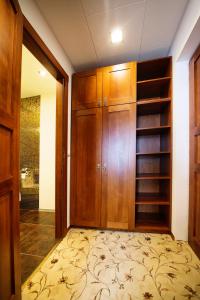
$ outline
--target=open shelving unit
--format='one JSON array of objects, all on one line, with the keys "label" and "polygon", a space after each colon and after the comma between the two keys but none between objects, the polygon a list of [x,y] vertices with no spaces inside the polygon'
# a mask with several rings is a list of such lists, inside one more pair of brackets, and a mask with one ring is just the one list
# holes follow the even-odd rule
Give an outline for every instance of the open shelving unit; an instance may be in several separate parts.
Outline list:
[{"label": "open shelving unit", "polygon": [[171,136],[171,107],[172,67],[171,57],[168,57],[159,59],[137,63],[137,117],[136,140],[136,186],[135,209],[135,229],[139,231],[147,231],[170,232],[171,214]]}]

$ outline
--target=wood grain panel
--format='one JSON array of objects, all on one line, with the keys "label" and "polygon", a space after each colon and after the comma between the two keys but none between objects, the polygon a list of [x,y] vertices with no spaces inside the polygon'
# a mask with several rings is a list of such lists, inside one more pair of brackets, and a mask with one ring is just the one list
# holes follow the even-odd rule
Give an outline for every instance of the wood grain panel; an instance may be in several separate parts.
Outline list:
[{"label": "wood grain panel", "polygon": [[103,211],[102,225],[111,228],[133,229],[134,211],[135,179],[135,144],[136,108],[135,104],[124,104],[126,105],[121,105],[104,108],[103,123],[103,138],[102,179],[103,184],[102,189],[103,193],[102,198],[102,213]]},{"label": "wood grain panel", "polygon": [[14,258],[12,249],[12,234],[11,230],[12,218],[12,198],[10,193],[1,196],[0,199],[0,226],[1,230],[0,237],[1,242],[0,245],[0,257],[3,257],[3,263],[0,264],[0,274],[5,274],[1,277],[0,284],[0,295],[3,295],[4,299],[10,299],[14,293],[13,286],[14,288],[13,275],[13,266],[12,266]]},{"label": "wood grain panel", "polygon": [[93,71],[87,72],[77,73],[73,76],[72,83],[73,88],[72,89],[72,104],[73,110],[83,109],[101,106],[102,104],[102,73],[101,69],[98,69]]},{"label": "wood grain panel", "polygon": [[104,106],[121,104],[135,102],[136,100],[136,63],[134,62],[129,62],[131,63],[127,63],[108,67],[103,68],[103,96]]},{"label": "wood grain panel", "polygon": [[11,131],[7,129],[4,127],[0,126],[0,147],[1,151],[0,160],[0,166],[2,166],[0,169],[0,181],[5,178],[7,177],[7,178],[11,176],[11,165],[12,155],[11,151],[12,135]]},{"label": "wood grain panel", "polygon": [[21,62],[22,32],[22,15],[17,1],[7,0],[0,0],[0,34],[1,38],[0,49],[0,135],[0,262],[0,299],[5,300],[16,300],[21,299],[20,282],[20,268],[19,245],[19,113]]},{"label": "wood grain panel", "polygon": [[189,242],[192,247],[198,256],[200,257],[200,195],[200,133],[200,46],[194,54],[190,62],[190,194],[189,217]]},{"label": "wood grain panel", "polygon": [[199,246],[200,243],[200,228],[199,224],[200,208],[200,176],[200,172],[197,172],[195,178],[195,188],[194,205],[194,228],[193,232],[194,240]]},{"label": "wood grain panel", "polygon": [[101,150],[102,128],[102,108],[96,108],[74,112],[73,119],[72,154],[72,198],[71,206],[72,212],[72,225],[99,227],[100,225],[100,216],[101,194]]},{"label": "wood grain panel", "polygon": [[[8,113],[12,112],[11,111],[11,107],[12,102],[11,98],[12,92],[12,87],[9,83],[12,81],[13,61],[14,49],[15,27],[16,18],[14,10],[8,5],[8,1],[1,1],[0,6],[1,15],[0,20],[0,27],[7,29],[1,31],[1,39],[0,50],[0,58],[1,56],[0,65],[0,80],[1,84],[0,95],[0,109]],[[7,80],[4,79],[7,78]]]}]

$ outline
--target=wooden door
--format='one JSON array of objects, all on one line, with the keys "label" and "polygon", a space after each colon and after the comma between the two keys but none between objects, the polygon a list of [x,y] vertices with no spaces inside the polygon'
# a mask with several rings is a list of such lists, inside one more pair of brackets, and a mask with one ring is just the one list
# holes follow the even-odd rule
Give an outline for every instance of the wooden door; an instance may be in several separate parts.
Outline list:
[{"label": "wooden door", "polygon": [[126,63],[118,65],[103,68],[103,105],[105,106],[121,104],[128,103],[136,102],[136,63],[134,62],[129,62],[131,63]]},{"label": "wooden door", "polygon": [[200,46],[193,56],[190,62],[190,194],[189,217],[189,242],[192,247],[196,253],[200,256]]},{"label": "wooden door", "polygon": [[136,143],[135,145],[136,137],[136,103],[128,104],[111,106],[104,108],[103,119],[103,142],[102,165],[102,226],[109,228],[127,229],[131,230],[133,229],[134,215],[135,182],[135,159]]},{"label": "wooden door", "polygon": [[71,225],[98,227],[100,226],[101,191],[101,152],[102,130],[102,108],[92,108],[92,109],[77,111],[73,113],[72,124],[72,168],[71,166],[72,174],[72,180],[71,211]]},{"label": "wooden door", "polygon": [[16,299],[20,299],[20,274],[19,243],[19,153],[19,114],[21,58],[22,36],[22,15],[17,1],[1,0],[0,3],[0,89],[0,263],[0,299],[5,300]]},{"label": "wooden door", "polygon": [[73,75],[72,82],[72,106],[73,110],[86,109],[88,108],[99,107],[102,105],[102,73],[101,69],[99,69],[88,72],[77,73]]}]

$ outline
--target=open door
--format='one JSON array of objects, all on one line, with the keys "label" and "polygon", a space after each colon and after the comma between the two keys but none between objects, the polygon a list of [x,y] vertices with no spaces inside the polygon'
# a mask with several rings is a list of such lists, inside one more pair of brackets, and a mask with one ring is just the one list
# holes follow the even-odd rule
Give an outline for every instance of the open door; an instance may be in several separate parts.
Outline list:
[{"label": "open door", "polygon": [[20,98],[21,62],[22,32],[22,16],[20,8],[16,0],[0,0],[0,262],[0,300],[21,299],[20,276],[19,243],[19,144],[19,102]]}]

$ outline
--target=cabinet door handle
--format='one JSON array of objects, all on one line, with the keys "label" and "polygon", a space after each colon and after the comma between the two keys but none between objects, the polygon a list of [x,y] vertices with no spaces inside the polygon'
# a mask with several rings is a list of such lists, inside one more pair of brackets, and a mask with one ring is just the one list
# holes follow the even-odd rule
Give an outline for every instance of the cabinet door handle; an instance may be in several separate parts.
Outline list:
[{"label": "cabinet door handle", "polygon": [[105,172],[107,168],[107,167],[106,163],[104,163],[102,168]]},{"label": "cabinet door handle", "polygon": [[101,164],[99,162],[97,165],[97,169],[100,169],[101,168]]},{"label": "cabinet door handle", "polygon": [[107,106],[108,105],[107,98],[108,97],[104,97],[104,106]]}]

